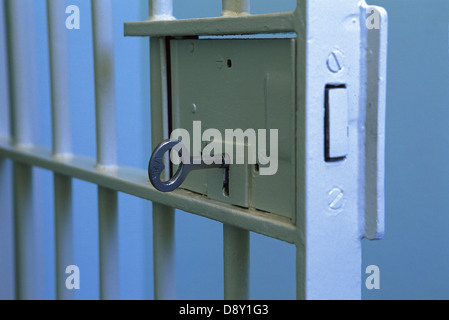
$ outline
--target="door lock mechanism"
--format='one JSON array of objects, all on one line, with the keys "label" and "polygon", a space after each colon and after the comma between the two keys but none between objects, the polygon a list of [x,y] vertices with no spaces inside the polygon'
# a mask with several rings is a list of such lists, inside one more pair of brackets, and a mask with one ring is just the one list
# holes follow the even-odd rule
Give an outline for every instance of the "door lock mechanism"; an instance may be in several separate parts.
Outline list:
[{"label": "door lock mechanism", "polygon": [[[218,154],[212,157],[191,157],[187,150],[181,142],[177,140],[170,140],[170,139],[162,142],[156,147],[151,157],[148,168],[148,173],[151,184],[158,190],[162,192],[170,192],[175,190],[181,186],[191,171],[196,170],[218,168],[228,168],[230,161],[228,154]],[[165,181],[162,182],[161,175],[167,165],[164,162],[164,155],[172,150],[178,152],[180,159],[179,167],[173,177]]]}]

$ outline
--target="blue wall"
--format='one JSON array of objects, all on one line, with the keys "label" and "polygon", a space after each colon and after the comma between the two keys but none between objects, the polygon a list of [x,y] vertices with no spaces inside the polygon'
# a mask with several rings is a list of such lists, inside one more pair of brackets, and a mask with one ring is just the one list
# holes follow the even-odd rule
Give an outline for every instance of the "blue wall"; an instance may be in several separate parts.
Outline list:
[{"label": "blue wall", "polygon": [[370,243],[366,240],[363,244],[365,265],[374,264],[379,265],[381,272],[381,291],[364,291],[364,297],[368,299],[382,298],[387,299],[449,299],[449,209],[446,203],[449,197],[449,136],[447,132],[449,125],[449,0],[376,0],[376,3],[386,8],[389,13],[389,42],[387,118],[386,165],[386,236],[382,241]]},{"label": "blue wall", "polygon": [[[449,4],[448,0],[377,0],[372,3],[385,7],[389,13],[390,25],[389,43],[386,182],[386,235],[384,240],[373,242],[363,241],[363,269],[370,264],[379,265],[381,272],[381,289],[374,291],[363,289],[364,299],[449,299],[449,211],[447,203],[449,194],[449,136],[447,132],[449,121],[449,46],[448,42]],[[123,22],[146,19],[146,1],[115,0],[114,7],[116,54],[117,108],[119,160],[121,164],[145,169],[151,152],[150,139],[148,39],[123,37]],[[179,299],[222,299],[222,229],[221,224],[178,211],[176,216]],[[69,31],[71,97],[74,140],[74,152],[95,158],[95,126],[93,65],[90,8],[90,0],[68,0],[66,5],[77,4],[81,11],[81,29]],[[120,194],[120,228],[121,286],[123,299],[152,299],[152,223],[150,203]],[[251,297],[255,299],[295,299],[295,250],[293,246],[257,235],[251,235]],[[81,268],[81,289],[77,293],[77,299],[98,299],[98,246],[96,200],[96,187],[84,182],[74,181],[76,242],[75,263]],[[50,106],[45,1],[35,1],[38,57],[40,126],[39,141],[50,147]],[[53,206],[49,196],[43,196],[41,203],[44,233],[45,298],[54,299]],[[182,18],[217,16],[221,10],[221,1],[175,0],[175,17]],[[252,13],[258,13],[292,10],[295,6],[295,0],[257,0],[252,2]],[[51,173],[39,170],[37,174],[47,187],[52,185]],[[41,191],[44,195],[53,193],[50,187]]]}]

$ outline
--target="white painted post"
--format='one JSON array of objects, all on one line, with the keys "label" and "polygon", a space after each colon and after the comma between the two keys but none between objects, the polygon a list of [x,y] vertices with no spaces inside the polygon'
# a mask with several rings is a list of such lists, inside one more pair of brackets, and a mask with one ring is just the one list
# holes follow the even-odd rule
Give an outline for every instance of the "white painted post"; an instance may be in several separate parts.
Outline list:
[{"label": "white painted post", "polygon": [[233,16],[248,15],[250,11],[250,0],[222,0],[222,16]]},{"label": "white painted post", "polygon": [[[107,171],[115,169],[117,164],[116,129],[115,90],[114,59],[112,4],[112,0],[92,0],[92,15],[94,50],[96,101],[97,158],[97,169]],[[118,240],[118,195],[116,191],[98,186],[99,235],[100,265],[100,299],[111,300],[119,299],[119,260],[118,253],[119,247]]]},{"label": "white painted post", "polygon": [[[383,161],[383,144],[384,110],[384,80],[385,65],[377,50],[385,54],[385,44],[366,47],[364,41],[386,39],[382,34],[366,40],[366,10],[364,1],[354,0],[298,0],[297,15],[299,20],[303,21],[297,43],[298,64],[297,79],[298,86],[297,99],[299,106],[297,116],[297,186],[299,190],[297,202],[297,295],[298,299],[323,300],[360,299],[362,290],[362,237],[377,238],[383,235]],[[326,101],[325,86],[336,84],[345,87],[348,92],[348,100],[340,102],[353,117],[347,123],[349,150],[344,160],[328,161],[325,154],[325,103],[328,108],[343,107],[334,101]],[[373,89],[380,91],[381,96],[377,97],[377,93],[368,92]],[[367,68],[367,57],[371,65]],[[369,189],[366,184],[372,184]]]},{"label": "white painted post", "polygon": [[[52,122],[53,156],[56,158],[67,158],[71,156],[70,108],[69,101],[68,64],[67,41],[66,28],[64,27],[65,17],[61,12],[65,12],[65,4],[58,0],[47,0],[48,31],[49,39],[49,47],[52,111]],[[72,180],[70,177],[54,173],[54,203],[55,227],[56,298],[62,300],[74,300],[74,291],[66,289],[65,282],[67,275],[65,272],[67,266],[74,264],[74,260],[72,190]]]},{"label": "white painted post", "polygon": [[223,246],[224,268],[224,298],[227,300],[249,300],[249,273],[250,239],[249,232],[246,230],[226,224],[223,224]]}]

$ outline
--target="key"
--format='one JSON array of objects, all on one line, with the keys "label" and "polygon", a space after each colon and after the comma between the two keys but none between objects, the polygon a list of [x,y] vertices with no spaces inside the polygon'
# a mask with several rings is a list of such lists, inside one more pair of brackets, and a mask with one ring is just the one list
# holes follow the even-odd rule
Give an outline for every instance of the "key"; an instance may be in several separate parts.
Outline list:
[{"label": "key", "polygon": [[[182,143],[177,140],[165,140],[156,147],[151,157],[148,168],[148,173],[151,184],[158,190],[162,192],[170,192],[175,190],[180,187],[188,175],[192,170],[196,170],[218,168],[228,168],[230,161],[228,154],[218,154],[212,157],[190,157],[190,155],[183,155],[181,150],[184,150]],[[174,176],[167,181],[161,181],[161,174],[165,168],[163,158],[166,152],[173,150],[179,151],[181,161],[178,169]],[[189,159],[189,162],[184,160]]]}]

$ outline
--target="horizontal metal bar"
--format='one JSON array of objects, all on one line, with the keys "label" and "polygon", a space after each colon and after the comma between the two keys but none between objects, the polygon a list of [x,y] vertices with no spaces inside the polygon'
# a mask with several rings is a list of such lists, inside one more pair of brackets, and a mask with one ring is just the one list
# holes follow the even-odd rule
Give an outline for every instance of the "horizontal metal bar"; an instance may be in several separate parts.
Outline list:
[{"label": "horizontal metal bar", "polygon": [[263,14],[259,15],[229,16],[194,19],[186,19],[163,21],[153,21],[149,20],[140,22],[129,22],[125,23],[125,36],[163,36],[214,35],[248,34],[296,32],[296,16],[295,12],[285,12],[283,13]]},{"label": "horizontal metal bar", "polygon": [[146,170],[119,166],[114,170],[105,170],[97,166],[95,159],[75,155],[70,158],[52,158],[51,149],[37,146],[23,147],[15,147],[7,140],[0,137],[0,157],[10,158],[15,161],[38,167],[71,177],[89,182],[121,192],[182,210],[186,212],[195,214],[250,231],[258,233],[290,243],[298,243],[296,228],[289,219],[275,215],[255,210],[242,208],[208,199],[202,195],[183,190],[179,190],[169,193],[163,193],[156,190],[149,182]]}]

